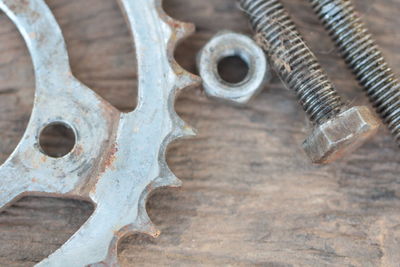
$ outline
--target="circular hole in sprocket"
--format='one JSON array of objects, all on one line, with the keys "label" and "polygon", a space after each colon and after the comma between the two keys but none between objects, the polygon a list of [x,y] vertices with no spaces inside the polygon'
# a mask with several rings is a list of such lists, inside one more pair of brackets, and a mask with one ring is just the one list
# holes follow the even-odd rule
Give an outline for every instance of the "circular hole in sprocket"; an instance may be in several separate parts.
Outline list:
[{"label": "circular hole in sprocket", "polygon": [[74,147],[76,142],[76,138],[75,134],[73,130],[70,126],[65,123],[61,122],[53,122],[46,126],[41,132],[39,138],[39,143],[41,151],[49,157],[58,158],[64,157],[72,151]]}]

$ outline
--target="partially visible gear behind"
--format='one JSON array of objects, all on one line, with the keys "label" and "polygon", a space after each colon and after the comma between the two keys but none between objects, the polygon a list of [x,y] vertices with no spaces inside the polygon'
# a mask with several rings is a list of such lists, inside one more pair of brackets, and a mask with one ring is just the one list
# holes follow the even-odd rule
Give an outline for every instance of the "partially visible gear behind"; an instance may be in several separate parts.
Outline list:
[{"label": "partially visible gear behind", "polygon": [[[120,0],[133,34],[138,64],[138,106],[132,113],[121,113],[75,78],[71,71],[65,43],[59,26],[44,0],[0,0],[0,8],[14,21],[26,42],[32,57],[36,80],[36,91],[33,111],[26,132],[14,152],[0,168],[0,207],[3,208],[25,195],[42,195],[90,200],[95,204],[94,213],[68,241],[37,266],[118,266],[117,247],[122,237],[133,232],[142,232],[156,237],[159,233],[147,215],[145,205],[148,195],[156,188],[168,186],[180,186],[180,181],[169,169],[165,160],[167,146],[178,138],[194,135],[194,131],[179,118],[174,109],[174,103],[178,93],[185,88],[197,85],[200,79],[184,70],[174,60],[173,53],[177,42],[192,32],[194,27],[190,24],[175,21],[163,12],[161,0]],[[62,158],[54,158],[44,153],[38,141],[42,130],[52,123],[62,124],[74,130],[76,144],[71,152]]]}]

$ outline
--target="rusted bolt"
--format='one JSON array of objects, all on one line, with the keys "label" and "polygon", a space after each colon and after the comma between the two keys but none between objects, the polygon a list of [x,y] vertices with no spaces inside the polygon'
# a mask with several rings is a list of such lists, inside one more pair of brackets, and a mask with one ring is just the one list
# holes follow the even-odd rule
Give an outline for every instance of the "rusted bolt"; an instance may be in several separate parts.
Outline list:
[{"label": "rusted bolt", "polygon": [[313,163],[328,163],[347,153],[352,152],[377,131],[379,124],[377,120],[370,110],[364,107],[348,108],[347,104],[341,99],[327,75],[320,65],[315,55],[311,52],[288,14],[279,0],[239,0],[240,5],[249,16],[251,24],[256,33],[255,39],[267,54],[274,69],[288,87],[295,92],[300,103],[314,126],[312,133],[303,144],[303,148]]},{"label": "rusted bolt", "polygon": [[352,152],[365,142],[364,141],[376,133],[379,127],[379,124],[368,108],[360,106],[362,107],[353,107],[341,113],[334,118],[322,124],[315,127],[311,135],[307,138],[303,144],[303,148],[312,161],[316,163],[329,163],[343,156]]},{"label": "rusted bolt", "polygon": [[374,107],[388,127],[395,139],[398,145],[400,145],[400,82],[392,70],[383,56],[381,50],[373,39],[366,26],[357,13],[351,1],[347,0],[309,0],[313,6],[314,10],[318,15],[321,21],[329,32],[344,59],[356,76],[360,84],[364,89]]}]

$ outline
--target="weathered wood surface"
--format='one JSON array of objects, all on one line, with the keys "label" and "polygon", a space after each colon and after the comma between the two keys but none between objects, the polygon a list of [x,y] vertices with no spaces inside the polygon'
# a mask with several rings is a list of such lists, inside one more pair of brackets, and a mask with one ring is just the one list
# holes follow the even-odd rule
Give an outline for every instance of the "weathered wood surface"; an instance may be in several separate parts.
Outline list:
[{"label": "weathered wood surface", "polygon": [[[167,189],[159,191],[149,200],[148,209],[150,216],[163,232],[156,240],[140,235],[130,236],[120,245],[120,259],[123,266],[193,265],[274,266],[400,266],[400,202],[399,151],[384,128],[378,136],[351,156],[340,162],[322,167],[310,165],[299,146],[307,134],[307,122],[294,97],[276,78],[261,95],[245,108],[236,108],[207,100],[199,88],[185,93],[175,105],[180,115],[199,130],[198,138],[172,144],[168,157],[171,168],[185,183],[181,189]],[[135,61],[128,31],[115,0],[46,0],[61,24],[67,41],[73,71],[77,77],[119,108],[125,110],[133,108],[136,82]],[[91,205],[77,201],[30,197],[19,201],[0,215],[0,266],[30,266],[44,258],[66,241],[91,213]],[[0,163],[13,150],[23,132],[29,116],[33,98],[34,80],[30,58],[25,45],[15,27],[5,15],[0,14]],[[226,29],[250,33],[246,19],[236,7],[234,0],[168,0],[165,4],[166,10],[176,18],[197,23],[198,32],[177,49],[176,57],[183,66],[195,72],[194,54],[217,30]],[[335,50],[329,38],[313,14],[306,0],[284,0],[285,4],[292,13],[300,29],[343,95],[354,104],[367,104],[366,99]],[[400,3],[396,0],[367,1],[357,0],[356,4],[395,70],[400,71],[400,15]]]}]

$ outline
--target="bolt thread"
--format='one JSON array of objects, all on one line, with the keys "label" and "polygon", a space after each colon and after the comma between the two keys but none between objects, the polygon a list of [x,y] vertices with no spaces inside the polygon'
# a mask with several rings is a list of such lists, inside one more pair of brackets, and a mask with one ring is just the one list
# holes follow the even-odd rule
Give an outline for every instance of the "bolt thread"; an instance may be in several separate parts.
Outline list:
[{"label": "bolt thread", "polygon": [[320,124],[334,117],[342,111],[346,104],[341,99],[327,75],[318,62],[316,57],[310,50],[297,30],[295,25],[281,3],[277,0],[238,0],[242,8],[249,16],[251,23],[256,34],[256,40],[259,44],[266,52],[274,69],[287,86],[289,88],[295,91],[300,103],[311,121],[317,124]]},{"label": "bolt thread", "polygon": [[388,127],[395,138],[396,142],[400,145],[400,85],[399,81],[383,57],[382,53],[363,22],[356,12],[350,0],[309,0],[320,19],[325,26],[346,62],[356,76],[360,84],[365,90],[369,98],[376,110]]}]

